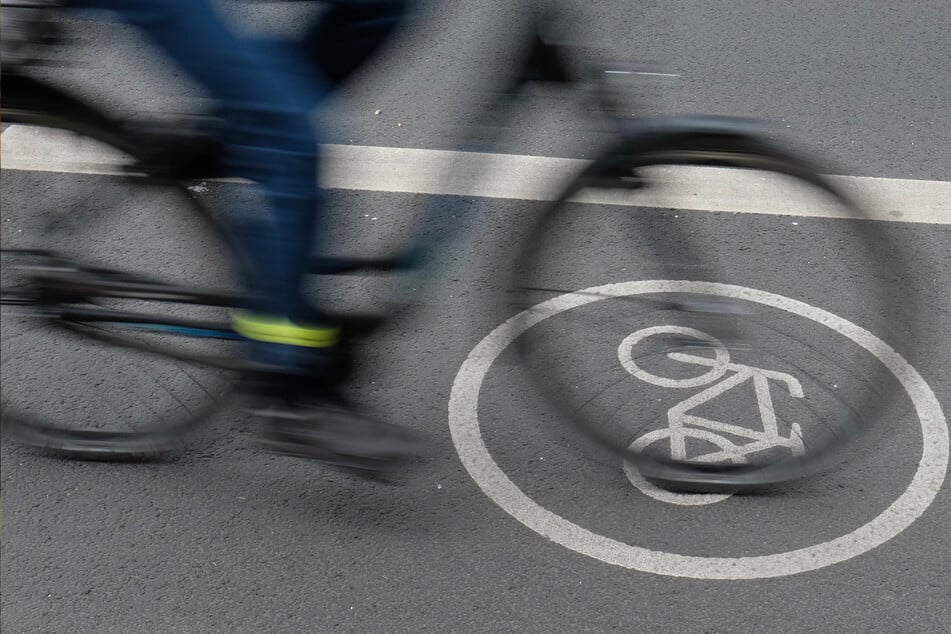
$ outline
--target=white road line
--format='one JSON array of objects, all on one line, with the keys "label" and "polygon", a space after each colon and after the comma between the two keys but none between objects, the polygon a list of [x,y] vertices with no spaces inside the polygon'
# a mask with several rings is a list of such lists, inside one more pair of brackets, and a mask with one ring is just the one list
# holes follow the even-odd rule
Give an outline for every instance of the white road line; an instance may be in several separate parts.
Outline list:
[{"label": "white road line", "polygon": [[[520,155],[457,152],[440,150],[366,146],[326,145],[321,177],[323,186],[338,189],[481,197],[538,201],[552,200],[570,176],[582,170],[589,163],[583,160]],[[820,200],[805,202],[795,196],[777,195],[775,183],[763,179],[727,177],[726,169],[705,168],[678,168],[676,182],[669,187],[647,192],[583,191],[576,199],[584,203],[705,211],[814,217],[845,217],[842,208]],[[951,182],[845,176],[832,176],[835,182],[865,205],[874,219],[933,224],[951,224]],[[80,173],[114,173],[120,160],[99,147],[76,147],[42,129],[12,124],[2,132],[2,169]]]}]

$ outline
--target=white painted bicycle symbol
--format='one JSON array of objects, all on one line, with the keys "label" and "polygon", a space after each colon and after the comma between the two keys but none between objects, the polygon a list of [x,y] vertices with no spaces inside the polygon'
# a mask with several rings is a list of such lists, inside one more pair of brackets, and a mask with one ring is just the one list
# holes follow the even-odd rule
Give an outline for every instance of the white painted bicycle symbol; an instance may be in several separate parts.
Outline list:
[{"label": "white painted bicycle symbol", "polygon": [[[749,455],[776,448],[787,448],[796,456],[804,452],[800,425],[792,423],[787,436],[781,435],[771,392],[770,381],[779,384],[794,398],[803,398],[803,390],[799,381],[789,374],[732,362],[727,348],[717,339],[699,330],[676,326],[659,326],[639,330],[624,339],[618,349],[618,357],[623,367],[636,378],[657,386],[680,389],[707,387],[670,408],[667,413],[667,427],[647,432],[633,441],[630,448],[640,451],[657,442],[668,440],[672,459],[705,462],[721,462],[746,463]],[[701,375],[687,378],[669,378],[656,375],[640,367],[634,359],[634,347],[649,337],[658,335],[688,337],[705,343],[704,349],[714,352],[712,357],[672,351],[666,355],[668,359],[706,369]],[[752,385],[761,424],[759,429],[719,421],[695,414],[697,408],[744,384]],[[624,470],[633,484],[646,494],[666,502],[691,505],[712,503],[724,499],[729,495],[706,495],[694,496],[673,494],[650,484],[627,463]],[[712,451],[688,456],[687,443],[689,437],[715,447]],[[728,435],[742,440],[735,443]]]}]

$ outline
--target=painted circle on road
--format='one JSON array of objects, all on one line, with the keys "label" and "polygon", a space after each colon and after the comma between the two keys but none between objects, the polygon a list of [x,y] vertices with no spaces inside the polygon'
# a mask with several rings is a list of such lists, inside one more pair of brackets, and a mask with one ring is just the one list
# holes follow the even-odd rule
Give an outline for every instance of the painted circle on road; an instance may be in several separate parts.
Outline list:
[{"label": "painted circle on road", "polygon": [[[927,510],[944,481],[949,459],[949,430],[936,396],[918,372],[890,346],[861,327],[820,308],[776,294],[735,285],[694,281],[650,280],[602,285],[558,296],[519,313],[496,328],[471,351],[454,379],[449,404],[449,422],[452,439],[465,468],[486,495],[510,515],[537,533],[569,549],[607,563],[646,572],[677,577],[732,580],[779,577],[818,569],[859,556],[897,536]],[[774,554],[745,557],[699,557],[652,550],[596,534],[544,508],[522,492],[499,467],[483,442],[478,417],[478,404],[482,383],[498,356],[523,333],[549,317],[599,300],[644,294],[675,292],[712,295],[758,303],[812,320],[840,334],[874,355],[897,379],[909,395],[919,420],[923,439],[921,459],[909,486],[890,506],[866,524],[837,538],[807,547]]]}]

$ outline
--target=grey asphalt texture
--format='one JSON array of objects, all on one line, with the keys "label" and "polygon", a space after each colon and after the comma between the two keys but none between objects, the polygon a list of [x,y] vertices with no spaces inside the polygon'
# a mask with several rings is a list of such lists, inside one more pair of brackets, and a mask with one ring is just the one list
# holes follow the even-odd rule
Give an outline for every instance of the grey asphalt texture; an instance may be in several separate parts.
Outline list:
[{"label": "grey asphalt texture", "polygon": [[[946,484],[922,517],[894,539],[863,555],[817,571],[765,580],[711,581],[666,577],[608,565],[555,544],[522,525],[484,495],[461,464],[448,433],[447,410],[452,381],[471,348],[517,309],[505,295],[516,232],[540,208],[538,203],[339,191],[328,194],[328,207],[335,229],[368,253],[404,235],[425,204],[445,208],[447,220],[476,226],[469,242],[444,256],[449,272],[418,319],[397,321],[361,349],[363,364],[350,392],[367,410],[419,430],[433,440],[432,457],[392,483],[373,482],[306,461],[266,454],[255,443],[256,423],[232,407],[220,412],[181,457],[156,464],[62,462],[4,443],[2,450],[2,628],[4,632],[423,631],[950,632],[951,497]],[[820,3],[646,3],[599,2],[582,28],[620,56],[667,61],[685,77],[662,109],[768,117],[790,126],[787,133],[849,175],[948,180],[950,160],[949,10],[940,2],[921,2],[869,10]],[[905,402],[893,427],[844,469],[811,481],[706,507],[678,507],[648,499],[626,482],[616,461],[573,445],[573,438],[538,426],[532,399],[522,394],[509,357],[486,380],[480,403],[484,441],[506,474],[537,502],[590,530],[659,551],[708,556],[750,556],[803,547],[852,531],[882,511],[910,481],[922,440]],[[525,16],[511,3],[481,2],[427,9],[436,25],[405,36],[376,69],[344,93],[327,119],[327,142],[448,148],[455,125],[466,123],[473,101],[470,78],[505,69],[505,49],[494,36]],[[841,228],[835,222],[804,219],[794,229],[782,218],[696,213],[677,219],[698,246],[717,251],[730,282],[798,298],[861,324],[877,320],[854,302],[851,278],[821,266]],[[950,344],[951,227],[894,223],[887,230],[896,245],[907,246],[912,269],[900,279],[886,279],[903,332],[881,333],[924,376],[946,411],[951,403]],[[55,73],[130,112],[145,107],[173,113],[194,105],[197,92],[150,58],[149,49],[123,31],[92,24],[85,29],[88,64]],[[501,150],[542,155],[580,155],[590,132],[565,110],[540,100]],[[3,217],[41,190],[46,197],[88,183],[89,177],[3,172]],[[604,283],[616,254],[606,242],[577,267],[566,288]],[[302,9],[267,4],[236,12],[234,17],[276,30],[291,28]],[[332,301],[369,303],[376,286],[346,279],[327,292]],[[153,234],[138,245],[144,254],[176,246]],[[55,399],[57,385],[40,380],[35,389]],[[380,218],[370,229],[364,214],[370,209]],[[902,295],[919,298],[918,306],[903,305]],[[674,212],[654,211],[664,224]]]}]

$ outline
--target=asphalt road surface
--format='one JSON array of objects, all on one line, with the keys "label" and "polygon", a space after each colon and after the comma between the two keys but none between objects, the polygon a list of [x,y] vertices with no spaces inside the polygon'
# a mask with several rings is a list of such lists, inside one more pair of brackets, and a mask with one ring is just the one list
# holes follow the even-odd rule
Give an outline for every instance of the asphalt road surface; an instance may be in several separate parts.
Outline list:
[{"label": "asphalt road surface", "polygon": [[[60,461],[5,443],[2,450],[2,631],[685,631],[689,632],[816,631],[949,631],[951,497],[944,480],[949,442],[943,416],[951,400],[949,325],[951,284],[948,126],[951,113],[947,8],[937,1],[863,10],[849,6],[677,2],[639,6],[604,1],[591,9],[584,28],[621,56],[665,60],[685,77],[662,109],[762,116],[780,121],[799,145],[828,158],[836,170],[897,197],[904,215],[881,226],[908,266],[889,269],[896,254],[884,248],[869,282],[887,288],[887,314],[856,300],[865,282],[837,266],[851,261],[849,224],[804,209],[785,216],[737,213],[728,201],[705,210],[672,205],[642,211],[662,235],[688,235],[699,252],[716,254],[718,280],[803,302],[875,332],[921,376],[889,414],[887,428],[840,470],[769,493],[689,505],[658,499],[634,485],[619,463],[552,425],[507,348],[492,339],[499,325],[522,308],[505,294],[520,229],[545,205],[536,196],[507,194],[491,183],[436,193],[408,177],[432,168],[432,159],[413,154],[412,170],[371,191],[356,178],[339,182],[326,200],[337,245],[370,253],[405,235],[423,208],[443,209],[446,223],[429,229],[437,239],[455,222],[475,229],[442,256],[446,271],[419,317],[397,321],[360,349],[363,362],[351,392],[371,412],[421,431],[433,440],[432,457],[392,483],[373,482],[308,462],[264,453],[255,443],[256,423],[233,407],[225,407],[180,457],[159,463],[121,464]],[[327,119],[328,143],[443,150],[471,108],[467,78],[505,68],[504,46],[494,43],[500,25],[519,24],[523,12],[507,2],[427,8],[435,23],[398,41],[377,69],[347,91]],[[89,24],[81,67],[53,72],[119,108],[181,111],[198,95],[125,31]],[[3,131],[3,246],[30,225],[17,211],[43,200],[104,196],[104,176],[65,169],[57,156],[22,158],[22,128]],[[627,244],[611,234],[616,218],[631,208],[594,202],[583,206],[586,237],[552,269],[569,291],[632,279],[621,265]],[[582,157],[593,133],[571,116],[569,104],[539,99],[497,151],[520,155]],[[114,235],[143,267],[167,267],[187,242],[161,226],[144,201]],[[74,360],[75,379],[38,372],[29,389],[38,402],[70,410],[69,397],[107,366],[81,366],[75,349],[49,347],[40,354]],[[551,320],[582,372],[603,353],[614,354],[620,339],[572,330],[577,322]],[[273,30],[292,29],[299,12],[268,4],[236,12],[234,18]],[[816,311],[804,311],[802,341],[846,359],[861,353],[815,324]],[[380,290],[374,281],[344,280],[324,290],[332,302],[372,305]],[[177,384],[143,361],[135,370],[175,388]],[[199,184],[214,199],[224,185]],[[894,331],[876,331],[884,317]]]}]

